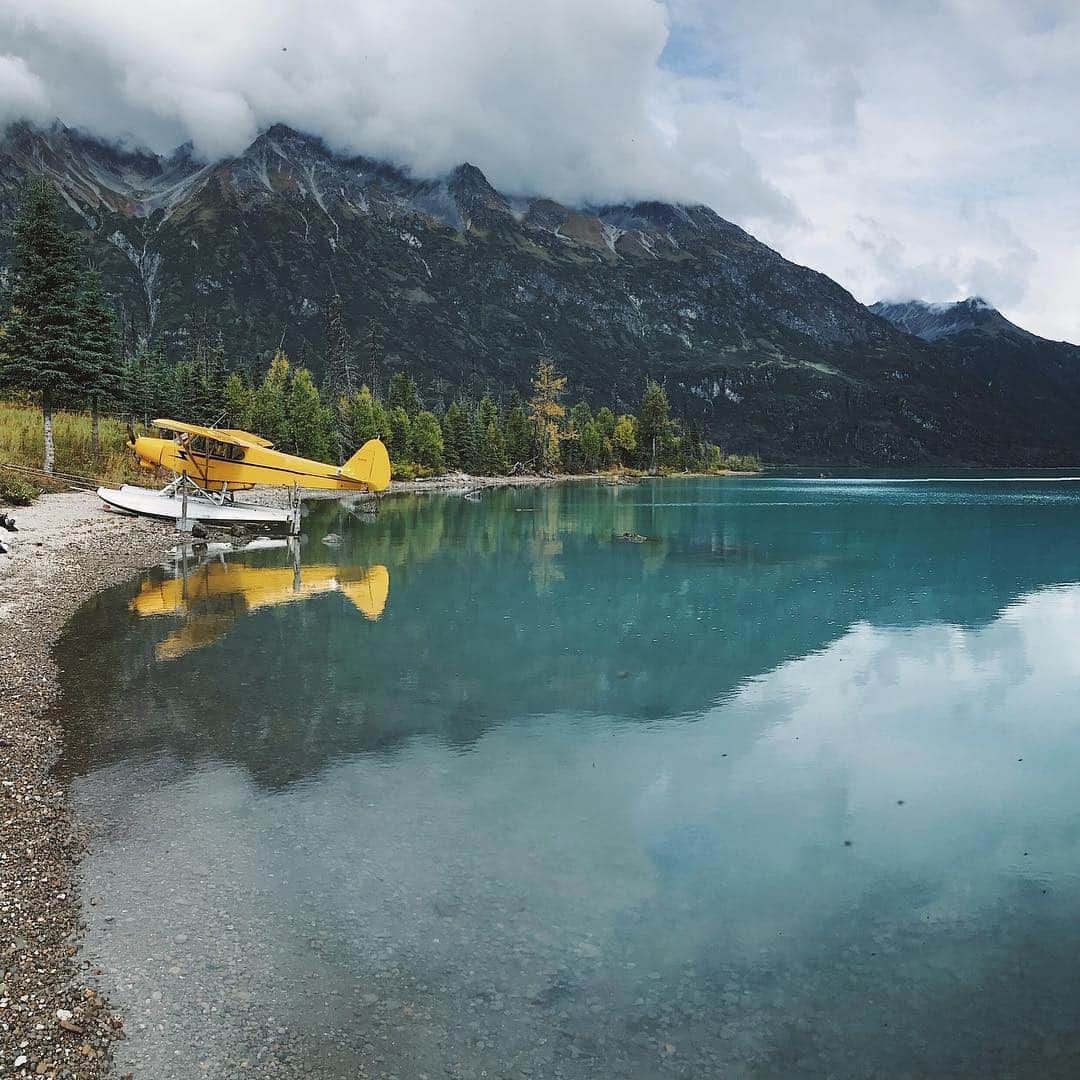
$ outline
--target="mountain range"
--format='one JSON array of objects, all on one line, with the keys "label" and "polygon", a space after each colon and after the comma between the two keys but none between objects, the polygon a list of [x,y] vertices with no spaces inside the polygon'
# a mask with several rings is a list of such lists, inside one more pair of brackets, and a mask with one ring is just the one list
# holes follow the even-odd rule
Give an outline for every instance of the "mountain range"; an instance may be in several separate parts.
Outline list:
[{"label": "mountain range", "polygon": [[[363,377],[385,380],[394,369],[413,373],[429,406],[440,406],[459,393],[526,391],[538,356],[545,355],[570,377],[571,395],[633,409],[648,375],[664,383],[678,411],[730,450],[756,452],[770,462],[1068,464],[1080,458],[1080,348],[1027,334],[979,299],[952,305],[878,304],[869,309],[825,275],[789,261],[707,207],[650,201],[570,208],[542,195],[512,196],[495,190],[477,166],[465,162],[442,177],[420,178],[387,162],[335,155],[321,141],[277,124],[236,157],[203,163],[186,146],[167,156],[118,148],[57,124],[45,130],[18,122],[0,136],[0,224],[12,221],[25,175],[42,172],[54,181],[115,306],[126,347],[159,339],[174,356],[200,341],[220,341],[233,362],[253,364],[282,342],[292,358],[320,370],[328,299],[339,293]],[[0,238],[0,268],[11,260],[9,230]]]}]

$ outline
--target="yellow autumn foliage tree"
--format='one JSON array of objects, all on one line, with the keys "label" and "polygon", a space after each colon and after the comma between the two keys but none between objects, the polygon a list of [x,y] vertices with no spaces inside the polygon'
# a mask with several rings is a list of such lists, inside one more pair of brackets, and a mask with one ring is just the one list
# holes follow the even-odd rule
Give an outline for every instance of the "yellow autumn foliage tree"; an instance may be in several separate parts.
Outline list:
[{"label": "yellow autumn foliage tree", "polygon": [[558,467],[559,459],[560,422],[565,414],[565,407],[559,402],[565,392],[567,380],[566,376],[560,375],[552,362],[540,358],[535,376],[532,381],[533,393],[529,403],[529,415],[536,434],[538,449],[538,466],[545,471],[551,471]]}]

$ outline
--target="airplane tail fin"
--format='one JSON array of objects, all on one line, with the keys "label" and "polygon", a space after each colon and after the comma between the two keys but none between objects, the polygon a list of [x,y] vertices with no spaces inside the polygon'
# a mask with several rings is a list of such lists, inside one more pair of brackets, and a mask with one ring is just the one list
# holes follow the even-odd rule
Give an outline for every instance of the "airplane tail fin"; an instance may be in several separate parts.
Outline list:
[{"label": "airplane tail fin", "polygon": [[384,611],[387,601],[389,589],[389,576],[387,568],[383,565],[376,565],[367,569],[359,581],[351,582],[339,582],[340,589],[366,618],[372,621],[377,621]]},{"label": "airplane tail fin", "polygon": [[342,474],[350,479],[362,482],[374,491],[383,491],[389,486],[391,474],[391,465],[387,451],[383,443],[377,439],[372,439],[363,445],[341,468]]}]

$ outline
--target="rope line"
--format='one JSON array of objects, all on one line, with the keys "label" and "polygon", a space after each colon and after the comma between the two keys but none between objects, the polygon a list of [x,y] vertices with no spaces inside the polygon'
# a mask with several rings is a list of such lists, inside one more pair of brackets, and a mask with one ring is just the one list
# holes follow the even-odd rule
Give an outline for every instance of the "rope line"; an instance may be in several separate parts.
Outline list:
[{"label": "rope line", "polygon": [[74,486],[83,486],[89,489],[94,489],[107,481],[102,478],[85,477],[77,474],[72,474],[55,471],[50,474],[39,468],[17,465],[0,461],[0,468],[61,481]]}]

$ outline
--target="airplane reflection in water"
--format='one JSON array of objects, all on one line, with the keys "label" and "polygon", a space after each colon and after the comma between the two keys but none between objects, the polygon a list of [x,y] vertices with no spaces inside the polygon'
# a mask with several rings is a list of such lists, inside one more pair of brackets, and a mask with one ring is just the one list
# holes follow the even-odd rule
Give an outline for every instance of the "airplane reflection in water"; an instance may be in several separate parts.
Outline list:
[{"label": "airplane reflection in water", "polygon": [[226,560],[225,555],[233,550],[226,545],[193,556],[190,548],[179,549],[171,576],[146,580],[128,606],[140,617],[184,616],[185,622],[155,646],[155,657],[160,660],[173,660],[220,639],[242,617],[260,609],[305,600],[320,593],[341,592],[367,620],[377,621],[385,610],[389,589],[389,572],[384,564],[365,567],[330,564],[301,565],[298,541],[281,539],[257,541],[242,550],[247,551],[289,547],[290,564],[278,566],[253,566]]}]

